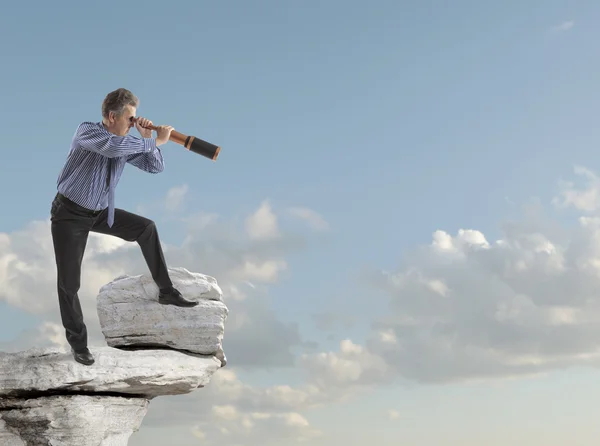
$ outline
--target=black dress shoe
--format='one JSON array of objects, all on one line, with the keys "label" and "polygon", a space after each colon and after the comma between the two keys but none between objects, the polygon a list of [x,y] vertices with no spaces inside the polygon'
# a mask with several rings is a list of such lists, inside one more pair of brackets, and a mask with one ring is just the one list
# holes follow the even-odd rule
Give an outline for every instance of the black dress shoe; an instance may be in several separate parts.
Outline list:
[{"label": "black dress shoe", "polygon": [[183,307],[193,307],[199,304],[197,301],[191,301],[184,299],[180,292],[177,289],[173,288],[168,292],[159,292],[159,303],[163,305],[173,305]]},{"label": "black dress shoe", "polygon": [[94,359],[91,353],[87,347],[86,348],[78,350],[71,349],[72,352],[75,360],[80,363],[84,365],[90,365],[94,363]]}]

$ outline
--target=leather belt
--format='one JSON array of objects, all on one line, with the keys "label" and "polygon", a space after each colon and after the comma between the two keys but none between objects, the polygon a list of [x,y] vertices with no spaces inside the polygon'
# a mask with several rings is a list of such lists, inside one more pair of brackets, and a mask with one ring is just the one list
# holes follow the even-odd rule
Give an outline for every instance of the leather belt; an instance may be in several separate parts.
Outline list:
[{"label": "leather belt", "polygon": [[74,211],[78,212],[94,217],[98,216],[103,210],[91,210],[80,205],[74,202],[66,197],[61,193],[57,193],[57,197],[59,201],[60,201],[68,207],[73,209]]}]

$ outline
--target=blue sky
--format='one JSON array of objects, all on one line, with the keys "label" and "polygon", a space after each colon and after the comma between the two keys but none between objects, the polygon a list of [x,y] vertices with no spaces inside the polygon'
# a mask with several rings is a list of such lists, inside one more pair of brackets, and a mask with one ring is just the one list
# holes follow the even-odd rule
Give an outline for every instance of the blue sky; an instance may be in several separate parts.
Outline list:
[{"label": "blue sky", "polygon": [[[560,180],[580,182],[572,170],[577,165],[595,171],[599,160],[597,124],[600,96],[596,87],[600,66],[595,57],[600,4],[593,2],[540,1],[520,2],[364,2],[331,0],[326,2],[193,2],[10,3],[0,17],[0,49],[4,61],[0,76],[0,120],[3,132],[3,158],[0,187],[4,192],[0,231],[13,239],[33,221],[46,221],[58,176],[77,125],[84,120],[99,121],[101,101],[109,91],[125,86],[141,99],[138,115],[222,146],[221,155],[214,163],[171,143],[164,146],[165,172],[151,176],[128,166],[117,190],[117,206],[155,218],[164,242],[177,247],[190,234],[183,219],[199,213],[217,214],[243,234],[244,220],[265,203],[288,238],[278,246],[260,246],[262,257],[277,251],[287,263],[273,281],[258,285],[255,299],[264,307],[252,314],[295,325],[303,340],[315,343],[312,347],[288,346],[296,354],[338,350],[342,339],[366,346],[379,321],[390,312],[383,288],[373,287],[368,278],[380,270],[393,271],[418,264],[428,271],[416,249],[431,242],[434,231],[443,230],[454,236],[460,228],[481,231],[490,243],[505,236],[501,226],[507,219],[523,219],[522,206],[539,199],[546,215],[518,227],[553,230],[554,226],[576,227],[578,215],[597,212],[571,200],[571,209],[555,210],[550,203],[565,190]],[[424,446],[438,444],[439,438],[424,434],[430,421],[429,402],[451,411],[453,400],[464,417],[455,421],[451,444],[466,444],[467,428],[492,390],[487,387],[425,387],[412,390],[370,382],[368,392],[342,407],[332,402],[315,412],[300,412],[327,434],[326,441],[373,438],[375,432],[357,420],[381,420],[387,410],[398,406],[402,417],[381,428],[382,446],[393,445],[398,438]],[[597,376],[585,369],[505,386],[489,416],[509,422],[511,409],[507,402],[531,388],[531,398],[522,403],[533,411],[545,409],[533,399],[552,391],[561,396],[571,375],[580,377],[582,405]],[[0,341],[11,342],[24,327],[35,328],[44,317],[57,321],[52,309],[53,283],[39,285],[49,311],[34,315],[9,303],[12,283],[0,292]],[[247,385],[304,384],[301,367],[236,366],[231,355],[232,368]],[[554,445],[539,426],[528,428],[514,420],[515,437],[531,445]],[[294,206],[310,209],[327,222],[328,230],[317,230],[289,212]],[[227,261],[213,267],[210,257],[198,255],[197,263],[182,266],[211,275],[228,274]],[[169,214],[161,204],[170,189],[186,186],[183,208]],[[315,324],[313,314],[332,313],[355,322],[322,331]],[[238,240],[196,230],[204,246],[237,248]],[[497,428],[491,423],[478,437],[488,445]],[[592,182],[582,199],[592,201],[599,184]],[[356,426],[345,432],[333,427],[333,422]],[[416,431],[401,423],[412,409],[415,413],[409,423]],[[569,239],[567,228],[553,243]],[[52,267],[52,251],[39,251],[51,258],[43,260]],[[492,276],[471,277],[473,285]],[[569,427],[590,428],[573,420]],[[238,317],[250,308],[240,303]],[[592,444],[589,436],[577,444]],[[182,437],[183,445],[197,443]]]}]

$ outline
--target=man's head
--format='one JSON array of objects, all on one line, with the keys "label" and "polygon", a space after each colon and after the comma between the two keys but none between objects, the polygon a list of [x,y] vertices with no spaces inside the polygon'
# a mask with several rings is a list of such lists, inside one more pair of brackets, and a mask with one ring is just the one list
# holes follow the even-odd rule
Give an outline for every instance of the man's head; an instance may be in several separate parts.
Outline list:
[{"label": "man's head", "polygon": [[139,99],[130,91],[124,88],[120,88],[109,93],[105,98],[102,104],[102,110],[103,122],[107,130],[119,136],[125,136],[134,124],[133,120],[136,116],[136,110],[139,104]]}]

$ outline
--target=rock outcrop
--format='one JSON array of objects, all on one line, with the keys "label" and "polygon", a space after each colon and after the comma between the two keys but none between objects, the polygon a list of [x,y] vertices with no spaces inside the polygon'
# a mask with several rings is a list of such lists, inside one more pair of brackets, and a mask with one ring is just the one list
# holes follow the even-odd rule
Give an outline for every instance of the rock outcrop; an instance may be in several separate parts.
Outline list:
[{"label": "rock outcrop", "polygon": [[158,289],[149,276],[123,276],[102,287],[97,300],[97,307],[101,328],[108,346],[90,347],[95,359],[94,365],[85,366],[75,362],[70,351],[56,348],[34,349],[16,353],[0,353],[0,446],[126,446],[132,433],[138,430],[152,399],[158,396],[186,394],[207,385],[215,372],[226,364],[222,343],[228,310],[222,299],[222,292],[214,278],[173,267],[170,272],[175,285],[187,299],[200,301],[196,307],[186,308],[159,305]]},{"label": "rock outcrop", "polygon": [[133,347],[137,348],[162,347],[204,355],[215,355],[225,363],[222,345],[227,308],[222,301],[222,292],[214,278],[180,268],[171,270],[171,278],[186,299],[199,301],[196,307],[186,308],[157,304],[158,287],[149,276],[133,277],[120,277],[101,288],[97,301],[97,309],[101,327],[108,346],[120,348]]}]

